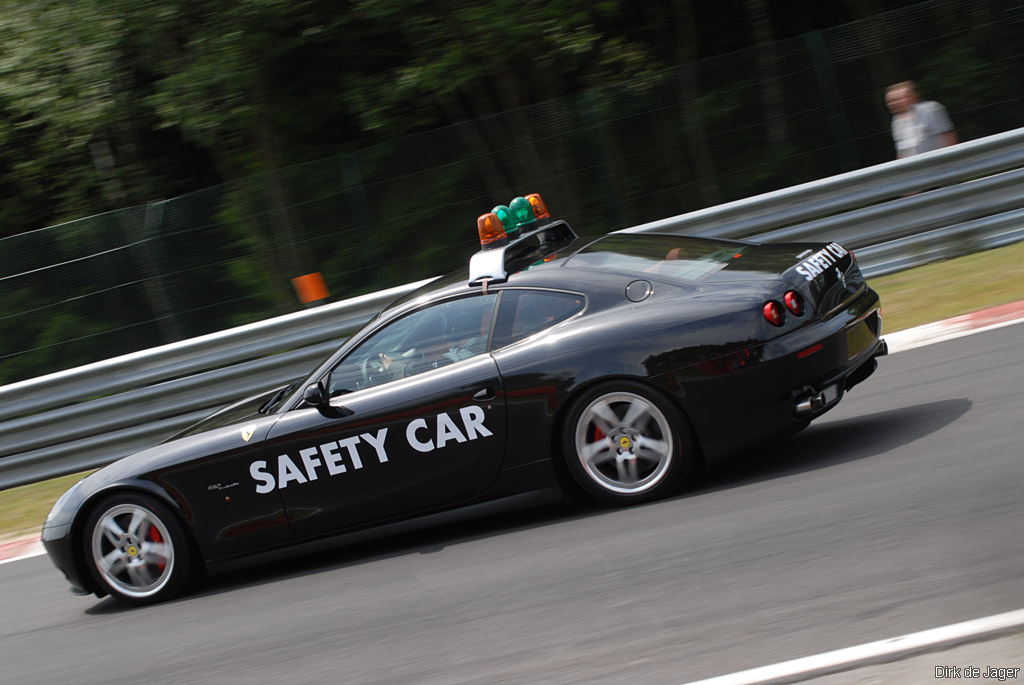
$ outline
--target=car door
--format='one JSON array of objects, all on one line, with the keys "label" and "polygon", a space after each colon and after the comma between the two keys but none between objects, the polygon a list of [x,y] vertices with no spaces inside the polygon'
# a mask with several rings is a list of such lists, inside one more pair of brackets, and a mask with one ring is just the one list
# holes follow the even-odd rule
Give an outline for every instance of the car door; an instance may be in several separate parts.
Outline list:
[{"label": "car door", "polygon": [[455,504],[484,492],[500,471],[504,454],[506,425],[504,394],[496,364],[486,350],[496,294],[467,296],[421,308],[372,332],[321,380],[331,396],[329,405],[318,407],[302,405],[285,414],[274,426],[268,438],[266,463],[253,468],[252,475],[264,491],[278,491],[293,530],[300,537],[319,535]]}]

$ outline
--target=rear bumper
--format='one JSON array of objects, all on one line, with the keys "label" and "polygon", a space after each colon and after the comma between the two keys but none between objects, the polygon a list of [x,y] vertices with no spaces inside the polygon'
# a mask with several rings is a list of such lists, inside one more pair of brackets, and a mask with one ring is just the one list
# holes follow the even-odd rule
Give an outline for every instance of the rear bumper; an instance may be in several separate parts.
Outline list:
[{"label": "rear bumper", "polygon": [[700,377],[691,374],[674,379],[681,405],[690,417],[707,461],[711,463],[778,435],[793,431],[836,406],[847,391],[870,376],[877,367],[877,357],[887,355],[887,346],[882,338],[878,295],[867,287],[859,297],[829,319],[813,323],[769,342],[746,348],[744,366]]},{"label": "rear bumper", "polygon": [[877,357],[888,355],[888,349],[884,339],[875,340],[870,356],[854,367],[845,369],[837,377],[820,382],[816,386],[808,385],[794,391],[793,408],[795,416],[801,419],[812,419],[836,405],[846,392],[872,375],[877,368]]}]

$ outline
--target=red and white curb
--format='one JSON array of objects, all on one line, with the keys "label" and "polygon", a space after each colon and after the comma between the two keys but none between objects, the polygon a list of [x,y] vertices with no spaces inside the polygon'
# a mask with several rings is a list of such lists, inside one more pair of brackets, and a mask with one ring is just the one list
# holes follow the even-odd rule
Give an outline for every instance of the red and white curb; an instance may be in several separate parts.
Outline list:
[{"label": "red and white curb", "polygon": [[1024,301],[995,307],[937,322],[924,325],[883,336],[888,344],[890,353],[911,349],[1002,327],[1024,322]]},{"label": "red and white curb", "polygon": [[[890,334],[884,335],[889,347],[890,354],[1009,325],[1024,322],[1024,301],[1000,306]],[[0,542],[0,564],[40,555],[45,552],[37,535],[6,542]]]},{"label": "red and white curb", "polygon": [[1017,632],[1024,628],[1024,609],[1005,613],[825,653],[690,683],[688,685],[777,685],[797,682],[876,664],[897,661],[913,655],[936,651],[971,642],[975,642]]},{"label": "red and white curb", "polygon": [[45,551],[38,535],[33,535],[0,542],[0,564],[11,562],[26,558],[42,555]]}]

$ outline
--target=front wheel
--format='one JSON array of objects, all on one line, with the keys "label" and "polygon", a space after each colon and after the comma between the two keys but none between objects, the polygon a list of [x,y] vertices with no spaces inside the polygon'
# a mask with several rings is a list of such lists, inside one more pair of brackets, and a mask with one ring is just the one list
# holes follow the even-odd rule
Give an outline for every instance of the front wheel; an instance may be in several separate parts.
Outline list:
[{"label": "front wheel", "polygon": [[624,380],[595,387],[579,398],[570,411],[563,429],[562,444],[567,466],[581,488],[599,501],[613,505],[624,505],[645,502],[665,496],[678,490],[696,462],[689,431],[684,418],[677,408],[655,391],[639,383]]},{"label": "front wheel", "polygon": [[91,573],[101,587],[118,600],[131,605],[141,605],[166,600],[180,593],[187,583],[191,565],[191,552],[186,532],[171,511],[160,502],[148,496],[135,493],[120,493],[103,500],[92,512],[85,528],[85,551]]}]

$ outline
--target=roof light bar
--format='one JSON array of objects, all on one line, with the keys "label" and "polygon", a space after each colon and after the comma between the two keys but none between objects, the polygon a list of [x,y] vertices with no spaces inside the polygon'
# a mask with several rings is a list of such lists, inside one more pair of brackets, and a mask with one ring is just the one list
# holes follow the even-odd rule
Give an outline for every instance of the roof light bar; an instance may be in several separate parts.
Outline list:
[{"label": "roof light bar", "polygon": [[497,216],[501,223],[506,234],[515,232],[516,226],[511,209],[506,205],[497,205],[490,211]]},{"label": "roof light bar", "polygon": [[526,233],[551,223],[551,219],[545,203],[539,193],[531,193],[527,195],[514,198],[509,205],[497,205],[489,212],[478,217],[477,224],[482,249],[489,249],[508,244],[509,240],[517,238]]},{"label": "roof light bar", "polygon": [[479,216],[477,222],[478,232],[482,249],[490,249],[502,246],[508,244],[508,238],[505,230],[499,218],[493,211]]},{"label": "roof light bar", "polygon": [[534,215],[539,222],[543,220],[550,220],[550,215],[542,198],[538,193],[530,193],[525,196],[532,208]]},{"label": "roof light bar", "polygon": [[525,197],[518,197],[513,199],[509,206],[514,220],[516,233],[524,233],[536,227],[537,219],[534,213],[533,206]]}]

